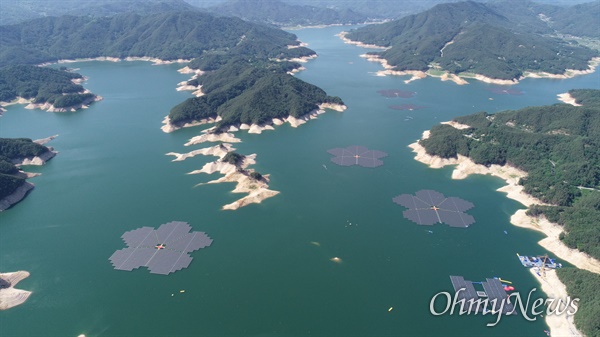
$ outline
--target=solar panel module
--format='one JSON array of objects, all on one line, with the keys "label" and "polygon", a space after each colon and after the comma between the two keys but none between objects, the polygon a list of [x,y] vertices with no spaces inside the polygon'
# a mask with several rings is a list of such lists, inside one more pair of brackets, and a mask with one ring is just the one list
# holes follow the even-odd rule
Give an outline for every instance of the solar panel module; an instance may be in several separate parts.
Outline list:
[{"label": "solar panel module", "polygon": [[475,206],[471,202],[455,197],[445,197],[442,193],[431,190],[420,190],[413,195],[407,194],[403,194],[393,198],[393,202],[409,209],[403,212],[404,217],[420,225],[432,225],[436,223],[444,223],[452,227],[461,227],[466,228],[476,221],[470,214],[463,213]]},{"label": "solar panel module", "polygon": [[190,232],[191,226],[184,222],[173,221],[162,225],[157,229],[150,227],[143,227],[123,233],[122,238],[128,247],[115,251],[109,259],[115,269],[131,271],[140,267],[147,267],[151,273],[167,275],[174,272],[188,267],[192,260],[190,253],[196,250],[210,246],[213,240],[204,232]]}]

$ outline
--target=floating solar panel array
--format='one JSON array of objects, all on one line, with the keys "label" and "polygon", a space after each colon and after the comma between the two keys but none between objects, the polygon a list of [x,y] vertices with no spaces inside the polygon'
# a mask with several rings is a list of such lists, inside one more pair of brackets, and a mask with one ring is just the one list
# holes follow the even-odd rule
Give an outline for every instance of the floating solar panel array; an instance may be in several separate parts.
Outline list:
[{"label": "floating solar panel array", "polygon": [[190,253],[196,250],[210,246],[213,240],[204,232],[190,232],[191,226],[184,222],[178,222],[174,221],[162,225],[157,229],[150,227],[144,227],[126,232],[121,236],[128,247],[117,251],[109,258],[115,269],[122,270],[131,271],[143,266],[148,268],[151,273],[167,275],[171,273],[188,267],[192,260]]},{"label": "floating solar panel array", "polygon": [[408,194],[404,194],[393,198],[393,202],[410,209],[403,212],[404,217],[421,225],[432,225],[436,223],[445,223],[452,227],[467,227],[476,221],[471,215],[463,213],[475,206],[471,202],[455,197],[446,197],[441,193],[431,190],[422,190],[415,193],[415,196]]},{"label": "floating solar panel array", "polygon": [[346,148],[336,148],[328,150],[328,152],[336,157],[331,158],[331,160],[335,164],[343,166],[348,166],[357,165],[365,167],[377,167],[383,165],[383,161],[379,159],[385,157],[389,154],[376,150],[370,150],[363,146],[350,146]]}]

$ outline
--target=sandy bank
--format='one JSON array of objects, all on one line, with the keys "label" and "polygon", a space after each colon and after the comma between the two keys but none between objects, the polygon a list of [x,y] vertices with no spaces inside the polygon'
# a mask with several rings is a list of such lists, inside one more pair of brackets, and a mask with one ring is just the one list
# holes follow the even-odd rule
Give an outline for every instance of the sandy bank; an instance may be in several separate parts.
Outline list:
[{"label": "sandy bank", "polygon": [[600,63],[600,57],[596,57],[591,59],[588,63],[588,69],[582,70],[566,69],[564,74],[553,74],[545,72],[524,72],[523,76],[519,80],[526,78],[541,78],[564,79],[573,78],[573,77],[590,74],[594,72]]},{"label": "sandy bank", "polygon": [[490,78],[480,74],[466,75],[468,74],[461,74],[460,76],[464,78],[470,78],[475,79],[482,82],[492,84],[504,86],[517,84],[520,82],[519,81],[515,79],[511,80],[499,79]]},{"label": "sandy bank", "polygon": [[250,204],[259,203],[266,199],[275,196],[281,192],[268,189],[269,179],[269,175],[263,175],[263,179],[259,180],[253,179],[250,175],[253,170],[248,170],[247,167],[256,163],[256,153],[246,156],[241,164],[237,166],[226,162],[220,161],[226,153],[213,151],[211,154],[219,156],[219,160],[205,164],[201,169],[190,172],[187,174],[202,174],[200,173],[211,174],[216,172],[225,175],[218,179],[196,185],[214,184],[228,182],[237,182],[236,188],[231,192],[236,193],[246,193],[249,194],[229,204],[223,206],[222,210],[235,210]]},{"label": "sandy bank", "polygon": [[290,49],[294,49],[302,47],[308,47],[308,44],[304,42],[302,42],[298,40],[297,39],[298,43],[297,45],[288,45],[287,48]]},{"label": "sandy bank", "polygon": [[280,125],[286,122],[291,126],[295,128],[303,124],[312,119],[316,119],[319,115],[325,113],[325,109],[329,109],[341,112],[345,111],[348,108],[344,105],[329,103],[323,103],[318,105],[319,108],[303,116],[297,118],[293,116],[289,116],[283,119],[273,119],[272,123],[276,125]]},{"label": "sandy bank", "polygon": [[538,217],[528,216],[525,210],[518,210],[511,218],[511,223],[516,226],[535,230],[543,233],[548,236],[538,242],[542,247],[551,252],[561,259],[570,263],[581,269],[584,269],[595,273],[600,274],[600,262],[587,254],[568,247],[558,237],[563,231],[561,226],[551,222],[542,216]]},{"label": "sandy bank", "polygon": [[131,57],[121,58],[105,56],[100,56],[102,57],[88,58],[62,59],[55,62],[48,62],[40,64],[40,66],[45,66],[53,64],[75,63],[79,62],[100,61],[118,62],[125,61],[142,61],[151,62],[155,65],[160,65],[178,63],[187,63],[191,61],[190,59],[164,60],[157,58],[145,56],[141,57]]},{"label": "sandy bank", "polygon": [[175,159],[172,160],[173,162],[187,160],[185,159],[191,158],[197,155],[203,155],[207,156],[209,155],[216,156],[221,158],[227,154],[227,152],[233,151],[237,150],[230,145],[232,144],[226,143],[221,144],[210,147],[191,151],[183,154],[172,152],[166,153],[166,155],[175,156]]},{"label": "sandy bank", "polygon": [[464,85],[469,83],[462,78],[454,74],[451,74],[447,72],[442,72],[439,74],[428,71],[427,72],[419,70],[405,70],[401,71],[397,70],[394,70],[395,67],[388,64],[387,60],[384,59],[377,55],[363,54],[359,56],[365,58],[369,61],[380,63],[384,68],[386,70],[379,71],[375,74],[378,76],[386,76],[390,75],[395,76],[405,76],[409,75],[412,77],[410,79],[403,81],[407,84],[413,81],[425,78],[428,76],[440,78],[443,81],[451,81],[459,85]]},{"label": "sandy bank", "polygon": [[337,36],[341,39],[344,43],[358,46],[359,47],[374,49],[378,49],[385,50],[389,49],[391,47],[385,47],[372,44],[367,44],[357,41],[350,40],[350,39],[345,36],[349,33],[345,31],[343,31],[336,35]]},{"label": "sandy bank", "polygon": [[226,132],[220,133],[216,133],[204,132],[202,135],[193,137],[183,146],[187,146],[204,143],[205,142],[215,142],[234,143],[238,143],[242,141],[238,138],[237,138],[231,133]]},{"label": "sandy bank", "polygon": [[[571,336],[575,337],[584,336],[575,327],[573,315],[567,315],[566,312],[561,315],[546,315],[544,316],[546,324],[549,326],[551,336],[555,337],[564,336]],[[550,270],[546,271],[545,279],[537,275],[532,267],[529,272],[537,279],[541,286],[541,290],[546,294],[548,298],[561,299],[565,302],[568,295],[567,292],[566,287],[560,280],[557,275],[555,270]]]},{"label": "sandy bank", "polygon": [[30,165],[35,165],[39,166],[43,165],[49,160],[53,158],[58,153],[57,151],[53,151],[53,148],[49,147],[49,151],[45,152],[42,154],[38,156],[29,157],[25,157],[13,159],[10,161],[17,166]]},{"label": "sandy bank", "polygon": [[179,69],[178,72],[184,74],[193,74],[197,76],[200,76],[204,74],[205,72],[201,70],[197,69],[193,69],[188,66],[186,66],[184,67]]},{"label": "sandy bank", "polygon": [[600,57],[594,58],[589,62],[589,68],[586,70],[577,70],[567,69],[564,74],[553,74],[540,72],[536,73],[532,72],[525,72],[520,78],[511,80],[491,78],[480,74],[462,73],[458,75],[443,71],[433,69],[434,67],[426,72],[418,70],[406,70],[402,71],[394,70],[395,67],[388,64],[386,60],[377,55],[367,54],[359,55],[369,61],[381,63],[385,70],[377,71],[376,76],[385,76],[389,75],[402,76],[410,75],[413,77],[403,82],[407,83],[430,76],[439,78],[443,81],[451,81],[459,85],[470,84],[464,79],[474,79],[483,82],[502,86],[518,84],[520,80],[527,78],[543,78],[566,79],[581,75],[585,75],[593,73],[600,62]]},{"label": "sandy bank", "polygon": [[[498,165],[492,165],[489,167],[475,163],[470,158],[460,155],[455,158],[442,158],[437,156],[433,156],[427,153],[424,147],[417,142],[408,145],[416,153],[415,160],[423,163],[432,168],[440,168],[451,165],[456,166],[452,173],[452,179],[464,179],[473,174],[490,175],[504,179],[507,184],[497,190],[508,194],[508,198],[515,200],[527,206],[534,204],[543,204],[541,201],[525,193],[523,186],[518,184],[520,178],[526,177],[527,173],[516,168],[506,165],[502,166]],[[430,132],[426,131],[423,135],[422,139],[428,138]],[[452,122],[458,126],[464,128],[469,126]]]},{"label": "sandy bank", "polygon": [[202,91],[202,85],[195,86],[193,85],[187,85],[188,81],[184,81],[179,83],[177,88],[175,89],[178,91],[192,91],[192,94],[196,97],[200,97],[205,95]]},{"label": "sandy bank", "polygon": [[309,55],[295,58],[284,59],[278,58],[273,58],[269,59],[272,61],[279,62],[290,62],[305,63],[309,61],[318,57],[317,53]]},{"label": "sandy bank", "polygon": [[306,68],[302,66],[301,67],[292,69],[292,70],[287,72],[287,74],[292,75],[293,75],[301,71],[306,70]]},{"label": "sandy bank", "polygon": [[20,281],[30,276],[29,272],[25,271],[18,271],[16,272],[8,273],[4,273],[0,274],[0,278],[4,279],[10,283],[10,287],[2,289],[0,289],[0,310],[5,310],[21,304],[25,302],[31,294],[31,292],[14,288]]},{"label": "sandy bank", "polygon": [[576,99],[571,96],[567,91],[566,93],[562,93],[557,95],[558,96],[558,100],[570,105],[577,106],[583,106],[580,104],[576,103]]},{"label": "sandy bank", "polygon": [[[100,95],[94,95],[94,97],[83,102],[72,106],[61,108],[56,108],[51,104],[47,102],[43,103],[34,103],[32,99],[26,99],[18,96],[15,100],[8,102],[0,102],[0,106],[2,107],[2,111],[6,111],[5,107],[16,104],[26,104],[25,109],[37,109],[44,110],[50,112],[66,112],[70,111],[73,112],[80,109],[87,109],[94,102],[99,101],[103,99]],[[82,93],[90,93],[87,90]]]},{"label": "sandy bank", "polygon": [[[318,109],[316,109],[307,114],[300,117],[289,116],[285,118],[275,118],[263,124],[253,124],[249,125],[243,123],[229,126],[228,133],[235,132],[242,130],[246,130],[252,134],[260,134],[264,131],[269,130],[274,130],[274,126],[279,126],[285,123],[289,123],[294,128],[306,123],[308,121],[312,119],[316,119],[319,115],[325,113],[325,109],[336,110],[334,111],[343,112],[348,108],[344,105],[331,103],[322,103],[318,105]],[[190,122],[181,126],[172,124],[168,116],[164,118],[162,123],[164,124],[161,128],[165,133],[169,133],[185,127],[190,127],[219,122],[222,117],[204,119],[199,121]],[[235,141],[230,141],[225,139],[224,142],[239,142],[239,140]],[[204,130],[207,131],[212,131],[215,129]]]},{"label": "sandy bank", "polygon": [[59,136],[58,134],[56,135],[55,135],[45,138],[34,140],[32,141],[35,143],[40,144],[38,145],[43,145],[51,141]]},{"label": "sandy bank", "polygon": [[207,124],[212,124],[220,121],[221,117],[219,116],[215,118],[210,118],[204,119],[197,121],[193,121],[185,123],[181,125],[176,125],[171,123],[170,118],[167,116],[163,119],[162,124],[165,124],[161,128],[162,131],[166,133],[170,133],[180,129],[185,128],[197,126]]},{"label": "sandy bank", "polygon": [[177,71],[183,74],[194,74],[188,81],[184,81],[179,83],[176,89],[178,91],[193,91],[192,94],[197,97],[201,97],[205,94],[201,91],[202,85],[195,86],[193,85],[188,85],[189,80],[194,80],[205,73],[204,71],[197,69],[193,69],[188,66],[180,69]]},{"label": "sandy bank", "polygon": [[16,189],[13,193],[9,195],[4,198],[0,199],[0,212],[5,210],[16,204],[25,198],[28,192],[34,188],[34,185],[28,182],[26,182]]}]

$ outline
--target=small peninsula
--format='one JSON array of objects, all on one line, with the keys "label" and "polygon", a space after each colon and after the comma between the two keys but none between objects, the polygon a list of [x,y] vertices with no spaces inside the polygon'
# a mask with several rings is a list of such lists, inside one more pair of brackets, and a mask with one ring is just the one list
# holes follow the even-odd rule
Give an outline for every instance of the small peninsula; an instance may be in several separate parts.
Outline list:
[{"label": "small peninsula", "polygon": [[27,104],[26,108],[31,109],[37,108],[53,112],[73,111],[89,106],[92,102],[100,100],[100,96],[92,94],[79,84],[84,81],[84,76],[69,71],[28,65],[10,65],[0,69],[0,114],[8,104]]},{"label": "small peninsula", "polygon": [[[218,179],[196,185],[197,186],[227,182],[237,182],[236,188],[231,192],[248,194],[234,202],[223,206],[222,210],[234,210],[255,203],[260,203],[264,200],[280,193],[279,191],[269,190],[269,175],[260,173],[247,167],[255,163],[256,154],[248,155],[242,155],[236,152],[230,143],[221,142],[220,144],[182,154],[173,152],[165,154],[177,157],[172,161],[181,161],[199,155],[209,155],[219,157],[215,161],[205,164],[201,169],[190,172],[187,174],[211,174],[217,172],[225,175]],[[185,146],[218,141],[223,139],[198,136],[192,139]],[[229,134],[229,140],[240,141]],[[220,135],[227,135],[225,132]]]},{"label": "small peninsula", "polygon": [[323,90],[313,85],[300,80],[286,73],[284,69],[278,68],[281,63],[270,64],[260,67],[250,66],[247,61],[236,58],[217,69],[206,72],[189,81],[188,85],[195,89],[201,87],[202,95],[197,97],[190,98],[173,108],[168,115],[168,123],[175,129],[187,124],[211,120],[215,121],[218,130],[223,131],[230,127],[243,124],[256,125],[271,125],[273,119],[282,119],[290,117],[300,118],[318,109],[319,105],[323,103],[335,104],[341,107],[344,102],[338,97],[328,96]]},{"label": "small peninsula", "polygon": [[[578,89],[568,91],[568,98],[573,99],[572,104],[559,104],[488,114],[484,112],[457,118],[452,121],[435,126],[424,134],[421,140],[409,146],[417,153],[415,159],[434,167],[457,165],[451,177],[461,179],[471,174],[491,174],[505,180],[508,185],[498,190],[508,193],[508,197],[516,200],[527,206],[528,210],[519,210],[510,220],[515,225],[544,232],[549,237],[539,242],[543,247],[581,269],[572,271],[568,268],[549,274],[549,278],[556,277],[554,284],[566,283],[569,296],[581,295],[587,298],[574,318],[577,328],[589,335],[593,335],[592,328],[600,323],[600,307],[593,305],[600,300],[599,294],[575,286],[584,279],[597,285],[600,280],[600,251],[599,247],[600,193],[600,90]],[[559,327],[551,333],[564,332]],[[551,330],[554,323],[548,320]],[[558,326],[568,327],[567,323]]]},{"label": "small peninsula", "polygon": [[[353,30],[341,35],[344,40],[366,47],[378,46],[386,50],[379,52],[371,52],[364,55],[368,60],[382,63],[385,69],[377,75],[412,75],[411,81],[428,76],[439,77],[443,80],[451,80],[459,84],[468,84],[465,80],[469,78],[503,85],[513,84],[526,77],[566,78],[592,72],[600,61],[599,52],[577,43],[575,39],[566,39],[566,31],[597,36],[597,25],[592,24],[587,15],[580,14],[581,9],[570,18],[562,12],[572,12],[553,6],[544,6],[525,1],[517,3],[510,1],[487,3],[468,1],[438,5],[422,13],[378,25],[372,25]],[[545,12],[551,15],[553,20],[569,21],[569,24],[553,25],[539,18]],[[588,11],[600,15],[598,7],[590,3]],[[589,20],[576,20],[582,16]]]},{"label": "small peninsula", "polygon": [[26,179],[40,175],[25,172],[20,170],[20,166],[25,165],[43,165],[57,154],[52,148],[42,145],[56,137],[54,136],[43,139],[34,141],[26,138],[0,138],[0,211],[4,211],[25,198],[28,192],[34,188],[33,184],[29,183]]},{"label": "small peninsula", "polygon": [[0,310],[6,310],[21,304],[27,300],[32,292],[14,288],[20,281],[30,276],[29,272],[23,271],[16,271],[18,272],[4,273],[0,273]]}]

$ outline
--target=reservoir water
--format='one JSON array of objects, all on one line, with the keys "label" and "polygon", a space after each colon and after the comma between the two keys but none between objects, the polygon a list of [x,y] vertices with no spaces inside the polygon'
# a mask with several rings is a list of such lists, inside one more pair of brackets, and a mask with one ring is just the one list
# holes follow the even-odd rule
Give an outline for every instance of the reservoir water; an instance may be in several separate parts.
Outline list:
[{"label": "reservoir water", "polygon": [[[433,316],[429,311],[430,300],[438,291],[452,291],[449,275],[462,275],[474,281],[496,276],[510,280],[523,295],[539,286],[514,255],[545,253],[536,243],[543,235],[511,226],[509,216],[522,206],[496,190],[503,182],[492,177],[472,176],[464,180],[450,180],[451,168],[435,170],[415,161],[408,145],[437,123],[482,110],[490,112],[557,103],[556,95],[574,88],[600,88],[599,73],[566,80],[528,79],[513,87],[523,95],[494,94],[492,85],[476,82],[463,86],[430,78],[404,84],[405,77],[374,77],[381,66],[359,57],[366,49],[344,44],[336,35],[343,27],[293,31],[320,55],[296,76],[342,98],[349,108],[343,113],[330,111],[296,129],[287,124],[259,135],[237,133],[244,142],[233,145],[242,154],[257,153],[256,171],[271,174],[271,189],[282,192],[274,198],[233,211],[222,211],[220,207],[241,197],[232,193],[233,183],[193,187],[219,176],[185,175],[215,158],[199,156],[175,163],[166,152],[188,152],[201,146],[182,146],[188,139],[198,134],[202,128],[190,128],[165,135],[159,128],[170,108],[191,95],[175,91],[176,84],[189,76],[177,73],[178,65],[153,66],[146,62],[88,62],[68,65],[90,79],[83,86],[105,98],[88,109],[66,113],[51,113],[12,105],[0,120],[1,137],[43,138],[56,134],[61,135],[49,144],[61,153],[43,167],[27,167],[28,171],[42,172],[42,176],[30,180],[37,186],[23,202],[0,214],[0,271],[28,270],[32,275],[17,286],[34,292],[25,304],[0,313],[0,336],[277,336],[544,336],[544,320],[529,322],[518,316],[505,318],[493,329],[485,325],[496,318],[489,316]],[[205,231],[214,239],[213,246],[193,253],[191,267],[167,276],[151,274],[144,268],[130,272],[114,270],[108,259],[114,251],[123,248],[122,233],[143,226],[155,227],[172,220],[189,222],[195,231]],[[466,230],[439,224],[432,227],[419,226],[402,217],[403,208],[391,202],[394,196],[429,188],[474,202],[469,212],[477,221]],[[389,153],[381,168],[339,167],[330,162],[329,148],[362,145]],[[394,89],[417,92],[411,98],[385,98],[377,90]],[[425,108],[418,110],[392,110],[389,105],[414,104]],[[329,260],[339,256],[340,264]]]}]

